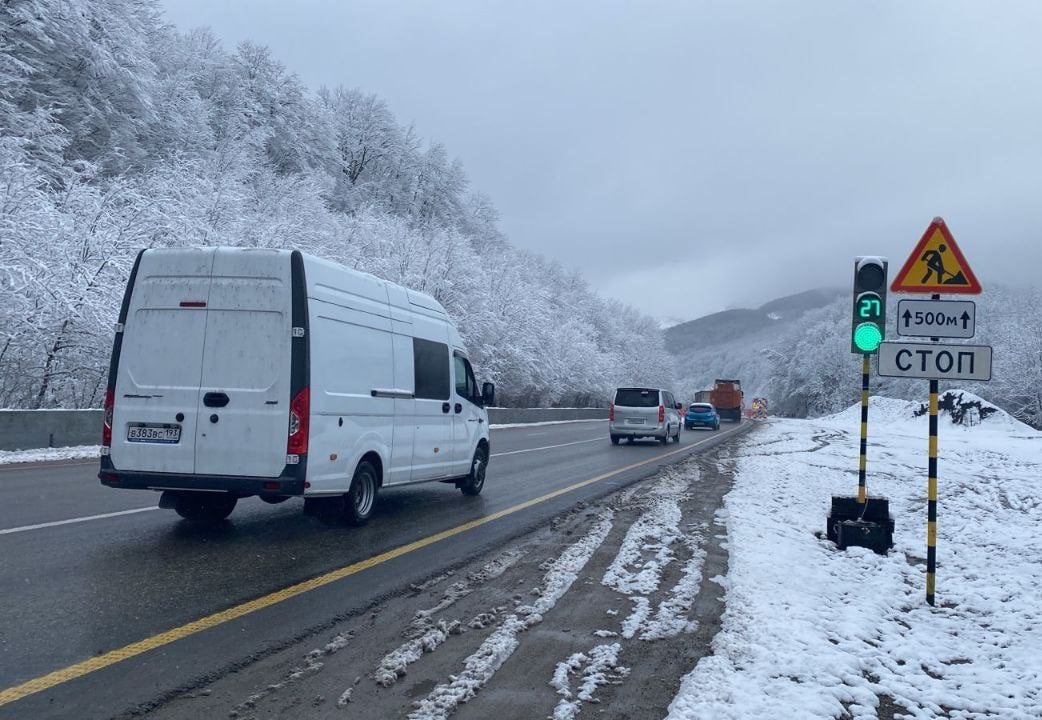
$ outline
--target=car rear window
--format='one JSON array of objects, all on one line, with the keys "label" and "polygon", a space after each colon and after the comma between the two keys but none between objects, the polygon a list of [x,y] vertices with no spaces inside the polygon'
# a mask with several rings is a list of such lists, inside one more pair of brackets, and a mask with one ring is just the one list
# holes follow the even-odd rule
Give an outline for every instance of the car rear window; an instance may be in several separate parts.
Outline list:
[{"label": "car rear window", "polygon": [[708,413],[712,411],[712,406],[705,404],[693,404],[690,408],[690,412],[701,413]]},{"label": "car rear window", "polygon": [[660,404],[659,399],[659,392],[653,389],[633,388],[621,388],[616,391],[615,402],[616,405],[626,407],[656,407]]}]

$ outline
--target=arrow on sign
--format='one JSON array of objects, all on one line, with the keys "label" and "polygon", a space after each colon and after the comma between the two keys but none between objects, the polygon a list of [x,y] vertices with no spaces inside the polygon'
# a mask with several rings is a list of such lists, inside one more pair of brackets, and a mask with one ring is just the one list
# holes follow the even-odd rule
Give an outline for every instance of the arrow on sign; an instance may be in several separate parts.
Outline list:
[{"label": "arrow on sign", "polygon": [[905,312],[902,316],[905,322],[906,329],[909,325],[912,317],[912,313],[907,308]]},{"label": "arrow on sign", "polygon": [[964,330],[967,329],[970,318],[969,312],[964,311],[961,317],[962,322]]}]

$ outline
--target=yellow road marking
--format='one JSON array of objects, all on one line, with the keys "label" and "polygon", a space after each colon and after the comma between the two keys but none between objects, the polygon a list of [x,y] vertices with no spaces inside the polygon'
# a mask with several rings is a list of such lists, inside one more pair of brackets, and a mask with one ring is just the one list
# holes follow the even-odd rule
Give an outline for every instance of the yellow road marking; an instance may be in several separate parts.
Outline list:
[{"label": "yellow road marking", "polygon": [[0,707],[5,705],[198,633],[324,586],[491,522],[592,484],[692,449],[713,439],[712,437],[698,442],[573,484],[402,546],[257,598],[97,656],[71,665],[0,691]]}]

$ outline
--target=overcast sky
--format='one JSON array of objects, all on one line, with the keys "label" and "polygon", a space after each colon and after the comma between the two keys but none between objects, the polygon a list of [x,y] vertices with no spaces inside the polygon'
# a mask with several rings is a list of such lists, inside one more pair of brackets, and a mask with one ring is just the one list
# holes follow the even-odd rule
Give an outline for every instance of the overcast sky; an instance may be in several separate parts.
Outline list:
[{"label": "overcast sky", "polygon": [[899,266],[935,214],[944,217],[981,281],[1042,282],[1042,2],[869,1],[855,0],[633,2],[305,0],[165,0],[168,16],[181,29],[207,24],[231,47],[247,39],[270,46],[277,58],[312,87],[341,84],[378,93],[398,117],[463,160],[474,188],[492,196],[511,241],[583,270],[593,287],[659,317],[688,319],[731,306],[748,306],[815,286],[850,284],[854,254],[882,254]]}]

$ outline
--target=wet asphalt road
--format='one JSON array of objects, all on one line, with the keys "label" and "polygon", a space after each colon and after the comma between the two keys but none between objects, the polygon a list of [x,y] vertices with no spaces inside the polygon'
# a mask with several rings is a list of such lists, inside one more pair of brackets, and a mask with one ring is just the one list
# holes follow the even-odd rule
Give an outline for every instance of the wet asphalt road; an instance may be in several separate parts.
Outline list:
[{"label": "wet asphalt road", "polygon": [[417,582],[497,546],[582,500],[597,497],[655,472],[661,465],[712,447],[745,427],[726,425],[718,432],[685,432],[680,446],[647,442],[610,446],[604,421],[493,430],[493,455],[483,495],[467,499],[450,485],[437,483],[382,490],[373,519],[363,528],[330,528],[302,515],[300,499],[272,506],[253,498],[241,502],[229,520],[217,528],[199,529],[179,520],[171,511],[151,510],[30,529],[19,528],[154,506],[159,496],[149,491],[120,491],[99,486],[95,463],[62,463],[0,468],[0,653],[0,691],[302,581],[606,473],[612,475],[372,567],[338,581],[0,706],[0,718],[111,717],[155,702],[242,665],[293,640],[367,608]]}]

